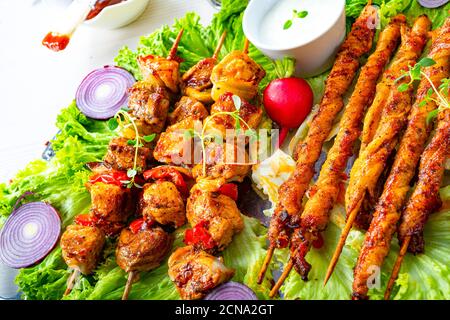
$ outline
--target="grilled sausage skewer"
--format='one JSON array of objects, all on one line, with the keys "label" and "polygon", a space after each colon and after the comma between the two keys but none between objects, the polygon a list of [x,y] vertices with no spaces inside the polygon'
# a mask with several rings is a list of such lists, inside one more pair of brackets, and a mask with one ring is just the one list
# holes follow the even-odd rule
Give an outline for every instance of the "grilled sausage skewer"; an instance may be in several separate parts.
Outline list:
[{"label": "grilled sausage skewer", "polygon": [[[406,120],[411,106],[412,86],[405,92],[399,92],[396,87],[390,90],[389,96],[386,102],[385,109],[374,139],[369,144],[362,152],[359,157],[355,162],[350,175],[350,181],[346,193],[346,203],[347,219],[346,224],[341,234],[330,264],[331,271],[336,264],[345,243],[348,235],[358,214],[366,193],[371,191],[374,187],[385,165],[385,161],[397,143],[398,135]],[[413,65],[421,53],[426,41],[426,36],[431,23],[428,18],[424,16],[417,19],[411,32],[407,33],[403,32],[403,37],[401,46],[392,64],[392,70],[398,70],[398,72],[393,73],[389,76],[399,78],[408,67]]]},{"label": "grilled sausage skewer", "polygon": [[343,96],[350,86],[359,66],[359,58],[370,51],[375,31],[370,22],[375,21],[376,12],[369,2],[355,22],[345,41],[341,46],[332,69],[326,81],[325,91],[317,114],[313,119],[307,136],[304,141],[299,144],[295,153],[297,157],[296,168],[287,181],[283,183],[279,190],[279,200],[270,223],[269,232],[270,245],[262,268],[260,272],[258,282],[262,282],[268,265],[275,248],[282,248],[288,246],[291,231],[291,227],[298,225],[302,208],[302,199],[314,174],[314,166],[320,155],[323,144],[332,128],[333,120],[343,107]]},{"label": "grilled sausage skewer", "polygon": [[398,237],[401,244],[401,254],[397,260],[386,291],[385,299],[389,298],[392,286],[398,274],[406,249],[414,254],[423,252],[424,248],[423,231],[427,220],[430,214],[440,207],[441,203],[439,196],[439,189],[444,172],[444,164],[446,159],[449,155],[450,145],[450,109],[443,109],[439,114],[436,132],[431,141],[425,150],[421,158],[419,173],[419,178],[414,191],[402,215],[401,221],[398,232]]},{"label": "grilled sausage skewer", "polygon": [[352,152],[354,142],[357,140],[360,131],[359,127],[366,107],[370,105],[374,96],[376,82],[397,46],[400,35],[400,29],[407,19],[402,14],[391,20],[391,22],[381,33],[376,49],[362,68],[354,90],[346,107],[340,124],[340,128],[334,143],[328,154],[315,186],[314,192],[307,202],[301,217],[301,223],[300,228],[296,228],[292,237],[290,261],[277,284],[271,291],[271,296],[276,293],[293,266],[305,279],[309,270],[309,265],[304,258],[309,249],[309,243],[320,237],[319,233],[325,229],[328,223],[330,212],[338,196],[342,177],[348,160]]},{"label": "grilled sausage skewer", "polygon": [[372,222],[369,228],[354,271],[354,292],[363,297],[367,294],[367,279],[371,274],[370,269],[374,266],[381,267],[385,258],[389,251],[392,237],[395,231],[396,226],[401,216],[401,212],[406,200],[408,190],[426,143],[429,137],[432,126],[428,125],[426,120],[429,113],[437,108],[435,101],[429,101],[423,106],[423,102],[432,86],[429,81],[430,79],[435,87],[439,86],[442,79],[448,77],[450,70],[450,25],[450,17],[433,40],[428,56],[437,63],[424,69],[425,76],[421,81],[418,88],[415,102],[412,109],[408,124],[397,152],[395,160],[381,196],[375,209]]}]

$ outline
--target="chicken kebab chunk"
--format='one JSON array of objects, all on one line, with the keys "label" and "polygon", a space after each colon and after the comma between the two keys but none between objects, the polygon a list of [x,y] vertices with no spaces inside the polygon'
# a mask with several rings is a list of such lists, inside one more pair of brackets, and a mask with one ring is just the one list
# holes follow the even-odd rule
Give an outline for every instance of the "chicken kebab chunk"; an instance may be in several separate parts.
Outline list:
[{"label": "chicken kebab chunk", "polygon": [[226,37],[226,32],[222,33],[212,57],[203,59],[183,74],[180,85],[181,85],[182,92],[185,96],[190,97],[204,104],[208,105],[214,102],[211,95],[211,90],[213,86],[211,79],[211,75],[216,64],[218,56]]},{"label": "chicken kebab chunk", "polygon": [[367,5],[353,24],[352,28],[338,51],[335,62],[326,81],[324,95],[321,101],[317,115],[313,119],[306,138],[297,146],[295,154],[297,160],[295,170],[279,189],[279,200],[277,204],[269,226],[268,237],[270,242],[269,247],[259,278],[261,283],[272,256],[275,248],[283,248],[288,246],[292,229],[299,226],[303,197],[310,184],[314,174],[314,166],[320,155],[323,144],[331,131],[334,119],[344,106],[343,97],[349,88],[355,76],[360,64],[360,58],[370,51],[375,31],[370,22],[376,18],[376,11],[372,6]]},{"label": "chicken kebab chunk", "polygon": [[[428,56],[437,63],[422,70],[428,76],[422,79],[417,90],[415,102],[410,115],[408,124],[399,146],[394,163],[392,167],[384,189],[373,214],[373,218],[358,259],[354,272],[353,292],[356,299],[367,298],[367,280],[371,274],[372,266],[381,267],[385,258],[389,252],[392,238],[401,215],[402,209],[405,204],[410,185],[426,143],[429,137],[432,126],[427,124],[428,114],[437,108],[435,101],[429,101],[423,106],[423,102],[431,88],[430,79],[435,87],[439,86],[441,80],[449,76],[450,72],[450,26],[450,18],[447,18],[446,22],[438,31],[432,42]],[[435,201],[436,196],[431,196],[428,203]],[[416,223],[420,220],[410,219]],[[431,204],[430,209],[435,206]]]},{"label": "chicken kebab chunk", "polygon": [[171,251],[173,240],[173,236],[168,233],[158,226],[154,226],[150,223],[146,222],[142,217],[134,221],[126,228],[121,231],[116,250],[116,260],[119,267],[123,270],[128,273],[128,281],[122,299],[127,301],[133,281],[139,272],[148,272],[158,267],[166,256]]},{"label": "chicken kebab chunk", "polygon": [[190,246],[185,246],[177,249],[170,257],[168,262],[169,268],[169,277],[174,282],[179,293],[182,299],[189,300],[196,299],[200,299],[206,295],[210,290],[231,279],[234,274],[234,270],[226,267],[223,263],[222,258],[219,258],[200,250],[196,250]]},{"label": "chicken kebab chunk", "polygon": [[[204,191],[197,188],[191,194],[188,200],[186,213],[188,221],[193,228],[189,234],[187,231],[185,240],[188,244],[192,244],[195,248],[210,252],[221,251],[231,243],[233,236],[243,230],[244,224],[241,213],[237,207],[235,200],[226,195],[222,194],[218,191]],[[202,237],[196,237],[201,233]]]},{"label": "chicken kebab chunk", "polygon": [[122,131],[122,136],[111,140],[104,161],[116,170],[127,170],[137,167],[141,171],[146,169],[148,160],[151,160],[152,152],[152,144],[144,142],[143,146],[138,148],[137,157],[136,154],[135,146],[128,144],[129,140],[136,140],[136,129],[140,135],[145,136],[153,134],[159,134],[164,128],[168,114],[171,100],[178,92],[179,80],[179,62],[176,53],[184,29],[181,29],[173,45],[167,58],[152,55],[142,56],[138,57],[138,63],[143,79],[135,83],[129,90],[128,104],[129,114],[133,119],[135,126],[126,128]]}]

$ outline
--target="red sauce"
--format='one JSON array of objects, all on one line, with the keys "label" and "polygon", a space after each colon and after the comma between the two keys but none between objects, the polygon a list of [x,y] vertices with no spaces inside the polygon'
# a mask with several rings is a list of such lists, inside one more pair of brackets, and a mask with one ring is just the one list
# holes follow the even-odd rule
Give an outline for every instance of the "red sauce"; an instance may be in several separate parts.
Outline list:
[{"label": "red sauce", "polygon": [[126,1],[127,0],[98,0],[95,4],[94,6],[88,14],[86,18],[86,20],[92,19],[93,18],[97,16],[104,8],[108,6],[113,5]]},{"label": "red sauce", "polygon": [[51,50],[55,51],[56,52],[63,50],[66,48],[70,40],[70,38],[68,35],[49,32],[44,38],[42,41],[42,44]]}]

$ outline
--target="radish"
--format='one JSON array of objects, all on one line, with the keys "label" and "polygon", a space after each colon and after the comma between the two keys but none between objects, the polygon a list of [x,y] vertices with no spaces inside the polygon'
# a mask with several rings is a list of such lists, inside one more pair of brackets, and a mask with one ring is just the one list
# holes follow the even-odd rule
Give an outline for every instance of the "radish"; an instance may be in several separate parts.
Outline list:
[{"label": "radish", "polygon": [[266,111],[269,117],[281,127],[281,131],[279,137],[279,146],[281,146],[289,130],[300,126],[311,110],[313,103],[313,93],[308,83],[303,79],[295,77],[290,77],[272,80],[263,92],[263,100]]}]

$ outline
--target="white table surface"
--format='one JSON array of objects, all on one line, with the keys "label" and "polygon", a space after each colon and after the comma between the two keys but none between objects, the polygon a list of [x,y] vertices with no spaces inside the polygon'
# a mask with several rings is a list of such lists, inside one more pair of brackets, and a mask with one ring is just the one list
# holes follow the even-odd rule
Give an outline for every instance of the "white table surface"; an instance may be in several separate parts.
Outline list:
[{"label": "white table surface", "polygon": [[0,182],[4,182],[11,178],[30,161],[40,157],[47,141],[53,137],[57,130],[54,124],[59,110],[69,105],[81,80],[88,72],[97,67],[113,63],[113,59],[122,46],[127,45],[134,50],[141,36],[150,33],[164,24],[172,24],[174,18],[179,18],[191,11],[197,12],[200,16],[203,24],[208,24],[216,10],[205,0],[151,0],[143,15],[136,22],[117,30],[105,30],[82,26],[76,32],[66,50],[58,53],[52,52],[41,45],[41,40],[49,30],[55,15],[62,12],[62,8],[54,7],[41,3],[30,6],[31,1],[0,0],[0,108],[1,112],[0,135]]}]

